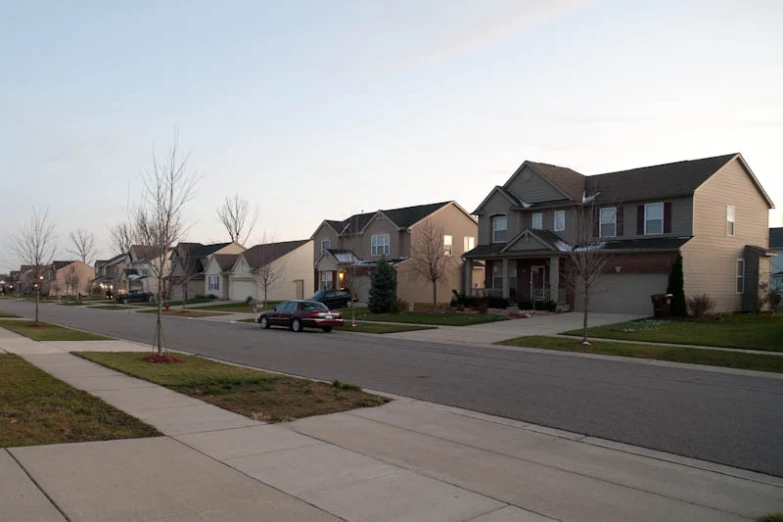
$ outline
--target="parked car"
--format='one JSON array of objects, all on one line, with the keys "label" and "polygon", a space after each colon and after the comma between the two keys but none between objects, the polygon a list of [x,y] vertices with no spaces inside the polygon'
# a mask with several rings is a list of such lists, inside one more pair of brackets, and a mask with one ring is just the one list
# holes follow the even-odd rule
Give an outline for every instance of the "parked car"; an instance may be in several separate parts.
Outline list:
[{"label": "parked car", "polygon": [[343,325],[343,319],[341,313],[330,311],[328,307],[321,302],[308,300],[298,300],[296,301],[284,301],[275,308],[258,314],[256,321],[265,329],[275,326],[283,326],[288,327],[295,332],[299,332],[306,328],[318,328],[326,332],[331,332],[333,327]]},{"label": "parked car", "polygon": [[352,295],[348,290],[320,290],[313,295],[307,300],[321,302],[331,309],[342,308],[346,308],[351,300],[356,301],[357,299],[355,295]]},{"label": "parked car", "polygon": [[151,298],[151,294],[144,292],[140,290],[132,290],[124,294],[120,294],[115,298],[119,304],[125,304],[135,302],[149,302]]}]

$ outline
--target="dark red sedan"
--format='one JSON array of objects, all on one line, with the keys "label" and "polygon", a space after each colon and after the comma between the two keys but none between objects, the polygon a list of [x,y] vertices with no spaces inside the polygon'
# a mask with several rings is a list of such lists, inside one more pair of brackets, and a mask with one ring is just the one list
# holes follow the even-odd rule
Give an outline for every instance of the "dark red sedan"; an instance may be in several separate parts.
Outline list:
[{"label": "dark red sedan", "polygon": [[340,313],[331,311],[322,303],[315,301],[298,300],[294,301],[285,301],[281,303],[274,309],[260,313],[255,320],[266,330],[272,326],[285,326],[298,333],[305,328],[317,328],[329,333],[334,326],[343,326],[343,319]]}]

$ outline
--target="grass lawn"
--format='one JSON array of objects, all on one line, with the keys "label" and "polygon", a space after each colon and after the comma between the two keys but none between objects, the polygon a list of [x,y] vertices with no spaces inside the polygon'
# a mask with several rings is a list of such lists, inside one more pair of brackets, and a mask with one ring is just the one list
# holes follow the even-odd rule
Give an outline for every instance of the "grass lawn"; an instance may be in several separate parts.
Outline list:
[{"label": "grass lawn", "polygon": [[147,363],[141,360],[145,354],[126,352],[119,353],[79,352],[79,356],[130,375],[159,384],[176,391],[257,420],[272,422],[281,422],[311,416],[339,412],[362,407],[376,406],[386,403],[388,399],[363,392],[357,387],[337,382],[331,384],[317,382],[229,365],[193,356],[176,354],[184,362],[180,364],[161,364]]},{"label": "grass lawn", "polygon": [[579,340],[560,337],[536,336],[527,336],[503,341],[497,344],[538,348],[562,351],[589,353],[637,358],[643,358],[697,364],[762,371],[779,373],[783,373],[783,356],[742,353],[692,348],[686,348],[615,342],[609,341],[592,341],[590,346],[582,346]]},{"label": "grass lawn", "polygon": [[19,318],[22,316],[14,315],[15,314],[0,313],[0,318]]},{"label": "grass lawn", "polygon": [[401,325],[378,323],[358,323],[354,328],[350,324],[350,320],[348,320],[343,327],[336,327],[335,330],[340,331],[364,333],[383,334],[411,331],[422,330],[436,329],[436,327],[411,325]]},{"label": "grass lawn", "polygon": [[[783,314],[771,315],[743,315],[724,316],[719,319],[705,319],[667,320],[647,319],[590,328],[588,333],[591,337],[640,341],[712,346],[773,351],[783,351]],[[569,335],[581,335],[581,331],[574,330],[565,333]]]},{"label": "grass lawn", "polygon": [[[253,313],[254,311],[251,305],[244,303],[225,303],[221,304],[217,304],[206,306],[199,306],[198,310],[207,310],[227,312],[238,312]],[[279,304],[279,302],[269,302],[265,309],[269,309],[273,308]],[[259,303],[259,309],[261,309],[261,303]]]},{"label": "grass lawn", "polygon": [[[173,308],[168,311],[164,310],[161,313],[166,316],[191,317],[204,317],[224,315],[226,314],[215,312],[203,311],[192,309],[175,309]],[[153,310],[144,310],[135,313],[146,314],[157,314],[157,309]]]},{"label": "grass lawn", "polygon": [[128,306],[113,304],[106,304],[104,305],[96,305],[88,307],[91,309],[108,310],[129,310]]},{"label": "grass lawn", "polygon": [[84,391],[78,390],[40,370],[16,355],[0,354],[0,447],[24,446],[148,437],[161,435],[154,428],[143,423]]},{"label": "grass lawn", "polygon": [[[355,317],[357,321],[389,322],[421,324],[445,326],[465,326],[507,320],[504,316],[485,314],[469,314],[453,312],[417,312],[409,313],[405,312],[397,314],[373,314],[365,307],[355,309]],[[345,319],[350,321],[351,313],[350,308],[339,309]]]},{"label": "grass lawn", "polygon": [[[197,298],[189,299],[185,301],[185,305],[194,304],[201,304],[206,303],[219,302],[219,300],[206,298],[200,297],[202,298]],[[156,307],[158,303],[150,302],[139,302],[137,303],[130,303],[139,306],[152,307]],[[170,301],[171,308],[177,306],[181,307],[184,301],[180,300],[178,301]]]},{"label": "grass lawn", "polygon": [[0,328],[4,328],[11,331],[37,341],[81,341],[104,340],[113,340],[113,338],[91,333],[67,328],[42,322],[37,326],[32,322],[12,320],[14,321],[0,321]]}]

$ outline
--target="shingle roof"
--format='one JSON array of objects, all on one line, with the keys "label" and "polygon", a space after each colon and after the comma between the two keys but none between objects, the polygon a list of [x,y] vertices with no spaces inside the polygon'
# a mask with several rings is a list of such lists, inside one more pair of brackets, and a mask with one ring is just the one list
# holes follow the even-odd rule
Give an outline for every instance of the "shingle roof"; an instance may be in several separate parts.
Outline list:
[{"label": "shingle roof", "polygon": [[255,270],[269,263],[274,261],[296,249],[309,242],[309,239],[302,240],[263,244],[252,247],[241,254],[245,259],[251,269]]},{"label": "shingle roof", "polygon": [[137,258],[137,261],[151,260],[157,257],[157,253],[158,251],[157,247],[145,245],[134,245],[131,247],[131,251],[134,252]]},{"label": "shingle roof", "polygon": [[75,262],[76,261],[70,260],[72,261],[53,261],[52,264],[54,270],[56,271],[68,266],[69,265]]},{"label": "shingle roof", "polygon": [[783,249],[783,227],[769,228],[769,249]]},{"label": "shingle roof", "polygon": [[223,271],[230,270],[234,265],[240,254],[217,254],[212,257],[218,264],[222,272]]},{"label": "shingle roof", "polygon": [[[392,209],[385,210],[381,210],[395,225],[401,228],[407,228],[420,221],[452,201],[444,202]],[[378,212],[372,212],[353,215],[343,221],[325,220],[339,233],[353,233],[362,230]]]},{"label": "shingle roof", "polygon": [[675,250],[679,248],[692,238],[690,237],[669,237],[667,238],[639,239],[607,241],[603,243],[602,250],[610,250],[614,251],[625,250],[640,250],[644,251],[653,250]]},{"label": "shingle roof", "polygon": [[479,245],[475,248],[464,254],[464,257],[473,258],[481,258],[485,256],[492,256],[497,254],[507,245],[503,244],[494,244],[490,245]]},{"label": "shingle roof", "polygon": [[543,163],[528,161],[527,163],[542,174],[559,189],[572,199],[577,200],[581,200],[584,189],[585,176],[584,175],[569,168]]},{"label": "shingle roof", "polygon": [[696,189],[729,161],[738,154],[730,154],[709,158],[664,164],[590,176],[586,177],[586,192],[591,196],[596,190],[600,192],[598,199],[605,202],[627,201],[670,198],[674,197],[691,195]]}]

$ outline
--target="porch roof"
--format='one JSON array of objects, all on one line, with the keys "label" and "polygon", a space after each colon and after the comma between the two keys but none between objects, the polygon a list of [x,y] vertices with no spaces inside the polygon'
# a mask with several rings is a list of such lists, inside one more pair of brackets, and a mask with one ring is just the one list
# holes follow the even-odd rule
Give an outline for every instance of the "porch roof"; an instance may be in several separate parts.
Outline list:
[{"label": "porch roof", "polygon": [[[547,255],[566,254],[571,250],[572,246],[565,242],[556,234],[550,231],[532,230],[527,229],[506,244],[480,245],[462,256],[468,259],[539,257],[543,254]],[[593,247],[599,250],[611,252],[637,252],[670,251],[677,250],[689,240],[692,236],[684,236],[680,237],[652,238],[603,241],[595,243]],[[544,243],[551,245],[551,249],[545,249],[521,251],[508,250],[517,240],[526,235],[535,236]]]}]

